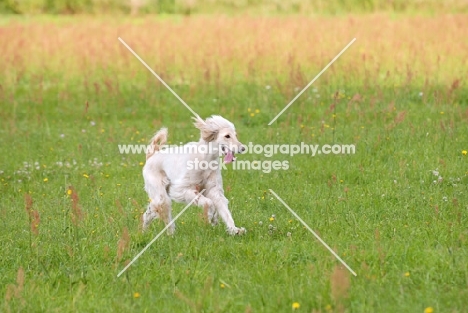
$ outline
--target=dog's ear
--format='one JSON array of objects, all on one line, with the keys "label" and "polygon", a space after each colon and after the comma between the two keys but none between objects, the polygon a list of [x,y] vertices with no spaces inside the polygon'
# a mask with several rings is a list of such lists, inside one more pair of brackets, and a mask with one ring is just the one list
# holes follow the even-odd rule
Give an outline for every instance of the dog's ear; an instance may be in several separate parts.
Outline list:
[{"label": "dog's ear", "polygon": [[201,118],[197,115],[194,117],[191,118],[195,121],[194,122],[195,127],[201,130],[202,130],[202,129],[206,124],[206,122]]},{"label": "dog's ear", "polygon": [[192,118],[195,120],[194,124],[196,128],[198,128],[201,132],[201,137],[204,141],[208,142],[212,142],[213,141],[217,138],[218,132],[218,130],[216,126],[211,123],[210,122],[208,118],[205,122],[198,116]]}]

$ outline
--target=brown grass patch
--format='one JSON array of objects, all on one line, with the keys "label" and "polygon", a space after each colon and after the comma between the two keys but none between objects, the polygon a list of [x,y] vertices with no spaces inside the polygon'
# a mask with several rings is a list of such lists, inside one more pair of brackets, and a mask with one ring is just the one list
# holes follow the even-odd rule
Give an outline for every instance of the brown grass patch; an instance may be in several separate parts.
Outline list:
[{"label": "brown grass patch", "polygon": [[12,22],[0,28],[0,52],[4,61],[0,63],[0,71],[5,74],[0,83],[10,85],[26,76],[39,85],[45,84],[44,75],[57,74],[57,81],[64,79],[80,79],[86,82],[87,88],[115,92],[119,89],[116,78],[132,79],[143,75],[153,84],[155,80],[123,45],[116,39],[121,36],[160,76],[174,84],[194,84],[198,82],[218,84],[242,80],[257,81],[276,79],[285,80],[297,86],[303,86],[353,38],[357,38],[356,43],[329,70],[328,74],[321,78],[321,84],[330,79],[339,79],[350,83],[358,79],[364,83],[392,82],[402,84],[433,82],[445,84],[452,90],[459,88],[463,71],[467,68],[468,34],[468,19],[463,15],[443,15],[435,17],[403,17],[395,19],[381,13],[361,16],[319,17],[203,17],[177,18],[164,20],[151,17],[135,19],[112,20],[108,18],[95,19],[87,17],[61,18],[57,21],[25,23]]}]

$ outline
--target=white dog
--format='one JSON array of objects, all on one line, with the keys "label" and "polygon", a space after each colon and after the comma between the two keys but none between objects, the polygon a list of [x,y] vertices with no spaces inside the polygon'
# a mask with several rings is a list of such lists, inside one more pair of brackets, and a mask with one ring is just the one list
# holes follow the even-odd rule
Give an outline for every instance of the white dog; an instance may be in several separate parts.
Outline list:
[{"label": "white dog", "polygon": [[[145,183],[145,189],[150,199],[150,203],[147,210],[143,216],[143,229],[147,228],[154,219],[160,217],[167,225],[172,221],[171,209],[171,200],[185,203],[189,203],[195,199],[194,204],[204,208],[205,216],[212,225],[216,225],[219,215],[227,227],[227,232],[232,235],[245,233],[245,229],[236,227],[228,207],[228,201],[224,195],[219,157],[220,151],[224,157],[224,163],[232,163],[235,159],[234,153],[243,153],[247,148],[238,141],[234,125],[223,117],[214,115],[204,121],[197,116],[194,124],[201,132],[201,139],[197,142],[191,142],[174,150],[176,148],[160,147],[166,143],[168,133],[166,127],[159,130],[151,140],[152,150],[147,153],[147,160],[143,170],[143,175]],[[168,234],[173,234],[175,230],[174,222],[168,229]],[[201,194],[201,190],[206,190]]]}]

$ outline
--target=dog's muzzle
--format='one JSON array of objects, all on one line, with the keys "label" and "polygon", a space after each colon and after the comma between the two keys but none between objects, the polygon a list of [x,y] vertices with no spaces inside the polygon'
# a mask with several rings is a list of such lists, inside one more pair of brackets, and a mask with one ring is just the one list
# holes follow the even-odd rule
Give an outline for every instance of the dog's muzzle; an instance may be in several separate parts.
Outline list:
[{"label": "dog's muzzle", "polygon": [[[236,160],[235,154],[234,150],[229,148],[226,146],[222,146],[221,149],[224,155],[224,163],[227,164],[232,162]],[[242,145],[238,148],[238,152],[241,153],[245,152],[246,151],[246,147],[243,145]]]}]

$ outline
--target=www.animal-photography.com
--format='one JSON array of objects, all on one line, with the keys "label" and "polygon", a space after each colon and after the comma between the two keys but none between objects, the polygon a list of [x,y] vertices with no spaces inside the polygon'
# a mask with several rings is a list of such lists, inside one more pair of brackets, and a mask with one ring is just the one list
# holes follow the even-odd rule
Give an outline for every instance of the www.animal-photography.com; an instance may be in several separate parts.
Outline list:
[{"label": "www.animal-photography.com", "polygon": [[25,0],[0,2],[0,256],[0,312],[307,312],[311,313],[346,312],[467,312],[468,303],[468,5],[467,1],[404,0],[256,1],[228,0]]}]

